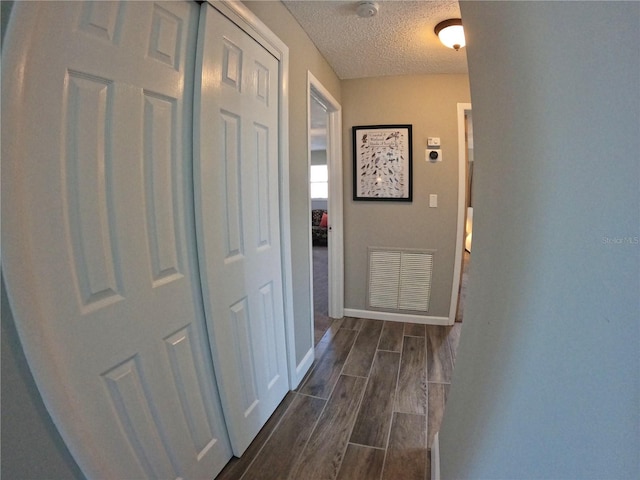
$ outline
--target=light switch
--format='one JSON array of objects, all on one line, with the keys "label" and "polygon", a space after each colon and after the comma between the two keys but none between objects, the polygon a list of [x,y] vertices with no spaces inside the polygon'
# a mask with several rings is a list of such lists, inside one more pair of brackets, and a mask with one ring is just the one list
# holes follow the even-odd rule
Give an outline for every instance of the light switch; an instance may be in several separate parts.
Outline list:
[{"label": "light switch", "polygon": [[428,137],[427,142],[427,146],[430,147],[439,147],[440,145],[440,138],[438,137]]},{"label": "light switch", "polygon": [[438,198],[437,194],[430,194],[429,197],[429,207],[434,208],[438,206]]}]

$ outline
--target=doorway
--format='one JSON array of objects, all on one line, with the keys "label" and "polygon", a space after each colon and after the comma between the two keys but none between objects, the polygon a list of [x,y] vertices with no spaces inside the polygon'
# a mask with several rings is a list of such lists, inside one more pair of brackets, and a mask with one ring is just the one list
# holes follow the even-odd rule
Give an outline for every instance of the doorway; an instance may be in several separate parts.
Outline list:
[{"label": "doorway", "polygon": [[330,326],[332,321],[328,313],[329,298],[328,261],[328,203],[329,191],[328,187],[327,140],[327,130],[328,116],[326,107],[312,91],[310,98],[310,159],[309,174],[310,182],[309,187],[311,206],[312,277],[313,281],[313,300],[314,344],[318,343]]},{"label": "doorway", "polygon": [[330,325],[332,319],[343,317],[343,276],[344,266],[343,262],[342,191],[341,116],[341,107],[328,91],[312,74],[308,71],[308,139],[309,185],[310,259],[310,296],[314,311],[314,345],[319,340]]},{"label": "doorway", "polygon": [[468,103],[459,103],[457,107],[458,129],[459,185],[458,232],[454,277],[459,285],[454,285],[450,314],[454,316],[456,322],[462,322],[465,302],[471,257],[471,253],[473,218],[473,174],[474,160],[472,114],[472,105]]}]

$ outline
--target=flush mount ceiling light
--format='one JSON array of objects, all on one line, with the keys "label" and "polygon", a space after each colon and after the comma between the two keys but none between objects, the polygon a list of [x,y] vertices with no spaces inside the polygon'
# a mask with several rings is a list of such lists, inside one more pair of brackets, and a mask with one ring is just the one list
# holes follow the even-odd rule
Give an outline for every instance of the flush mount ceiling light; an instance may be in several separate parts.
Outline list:
[{"label": "flush mount ceiling light", "polygon": [[356,11],[358,16],[363,18],[367,18],[375,16],[378,12],[378,5],[376,2],[368,1],[361,1],[358,5]]},{"label": "flush mount ceiling light", "polygon": [[449,19],[443,21],[436,25],[434,31],[444,45],[457,51],[466,44],[461,19]]}]

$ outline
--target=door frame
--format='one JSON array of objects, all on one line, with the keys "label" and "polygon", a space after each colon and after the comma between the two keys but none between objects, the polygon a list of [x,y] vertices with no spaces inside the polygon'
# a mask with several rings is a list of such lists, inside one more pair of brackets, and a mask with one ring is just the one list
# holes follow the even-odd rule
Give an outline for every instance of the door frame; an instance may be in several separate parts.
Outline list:
[{"label": "door frame", "polygon": [[[329,176],[328,210],[330,214],[330,220],[328,228],[328,297],[329,303],[328,308],[329,318],[342,318],[344,314],[344,255],[343,232],[342,145],[341,131],[342,121],[341,106],[330,93],[312,73],[307,71],[307,102],[308,166],[310,170],[311,160],[311,104],[314,98],[326,108],[327,116],[327,147],[326,151]],[[310,278],[310,292],[311,306],[313,311],[313,264],[312,245],[310,237],[309,246]],[[312,346],[314,344],[313,325],[311,331]],[[307,210],[311,211],[311,199],[309,194],[309,206]]]},{"label": "door frame", "polygon": [[458,201],[456,238],[455,245],[454,267],[449,318],[449,325],[454,325],[457,311],[462,271],[462,266],[464,246],[464,239],[466,208],[466,163],[467,165],[465,134],[465,113],[472,110],[472,103],[457,103],[457,110],[458,159]]},{"label": "door frame", "polygon": [[279,192],[281,255],[284,309],[289,383],[290,390],[299,383],[296,373],[299,367],[296,363],[295,330],[293,302],[293,293],[290,213],[289,160],[289,47],[273,33],[261,20],[242,3],[232,0],[207,0],[207,2],[228,18],[270,52],[278,61],[279,77],[278,81],[279,95],[278,99],[279,107]]}]

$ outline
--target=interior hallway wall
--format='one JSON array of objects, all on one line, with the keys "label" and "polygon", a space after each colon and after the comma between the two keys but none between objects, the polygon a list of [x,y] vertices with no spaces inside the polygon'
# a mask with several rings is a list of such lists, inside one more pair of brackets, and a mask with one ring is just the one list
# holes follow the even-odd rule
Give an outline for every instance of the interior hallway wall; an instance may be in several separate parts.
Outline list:
[{"label": "interior hallway wall", "polygon": [[640,479],[640,240],[640,51],[640,2],[480,2],[470,1],[460,3],[466,31],[473,111],[475,156],[473,261],[464,324],[451,389],[440,434],[441,474],[444,479],[497,478]]},{"label": "interior hallway wall", "polygon": [[3,277],[0,284],[1,306],[1,354],[2,428],[0,457],[2,458],[0,476],[7,479],[36,479],[40,478],[80,480],[85,478],[67,448],[45,407],[25,358],[8,301]]},{"label": "interior hallway wall", "polygon": [[[381,247],[435,249],[431,295],[428,316],[448,317],[452,290],[456,233],[458,182],[457,103],[468,103],[470,99],[468,75],[407,75],[347,80],[343,81],[343,150],[345,269],[345,308],[365,309],[366,303],[368,264],[367,246]],[[411,203],[399,202],[353,201],[353,154],[351,127],[365,125],[385,125],[389,124],[411,124],[413,144],[413,199]],[[433,163],[424,160],[428,137],[440,137],[443,162]],[[438,208],[429,208],[429,194],[438,194]]]}]

